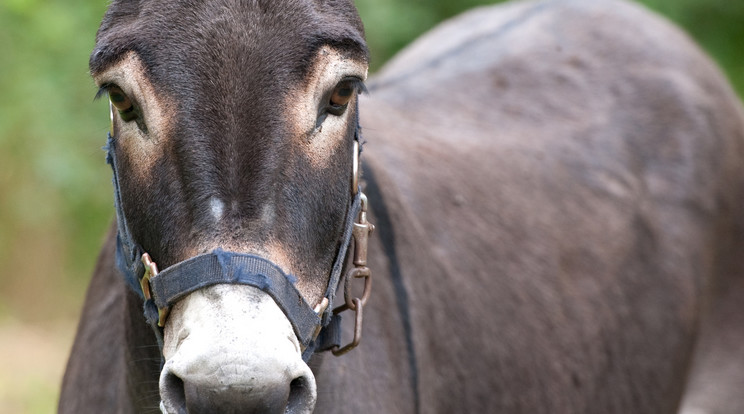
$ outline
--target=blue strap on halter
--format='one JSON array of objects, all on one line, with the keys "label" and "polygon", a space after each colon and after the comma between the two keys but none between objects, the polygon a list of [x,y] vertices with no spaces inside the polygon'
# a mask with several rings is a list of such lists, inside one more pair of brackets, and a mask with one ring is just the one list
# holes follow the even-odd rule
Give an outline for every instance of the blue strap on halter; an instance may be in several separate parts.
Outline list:
[{"label": "blue strap on halter", "polygon": [[107,152],[106,161],[111,167],[113,172],[112,181],[114,189],[114,205],[116,213],[117,225],[116,256],[116,264],[118,268],[125,277],[127,284],[142,297],[139,281],[144,273],[145,269],[141,261],[142,250],[134,241],[131,235],[123,210],[121,197],[120,184],[118,178],[118,167],[115,156],[115,141],[109,132],[107,139],[107,144],[103,149]]},{"label": "blue strap on halter", "polygon": [[254,286],[271,296],[290,321],[300,342],[306,346],[312,341],[315,330],[321,324],[321,319],[305,301],[288,276],[280,268],[270,261],[255,255],[239,254],[218,249],[213,252],[197,256],[169,267],[150,280],[150,288],[155,305],[159,308],[168,308],[193,291],[217,284],[238,284]]}]

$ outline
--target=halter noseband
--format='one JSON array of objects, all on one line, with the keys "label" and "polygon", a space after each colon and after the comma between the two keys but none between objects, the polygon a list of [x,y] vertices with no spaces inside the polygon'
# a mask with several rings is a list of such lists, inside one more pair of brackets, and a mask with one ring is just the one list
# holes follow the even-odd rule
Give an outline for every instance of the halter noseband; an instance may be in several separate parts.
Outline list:
[{"label": "halter noseband", "polygon": [[[308,304],[294,285],[295,278],[284,273],[278,265],[260,256],[227,251],[218,248],[212,252],[196,256],[173,265],[159,272],[157,266],[150,256],[133,239],[123,210],[115,151],[116,142],[109,133],[106,149],[108,162],[113,170],[113,181],[118,229],[117,236],[116,263],[129,285],[143,298],[145,318],[155,333],[162,352],[162,332],[170,307],[191,292],[216,284],[238,284],[256,287],[271,296],[290,322],[303,350],[303,360],[308,361],[314,352],[331,350],[336,356],[345,353],[357,346],[361,337],[362,308],[368,298],[371,285],[370,271],[367,265],[367,251],[368,237],[375,227],[367,221],[367,199],[359,187],[360,126],[358,120],[354,138],[352,185],[352,198],[347,206],[345,224],[340,246],[330,274],[328,286],[321,302],[314,308]],[[344,304],[334,309],[332,305],[352,237],[354,241],[353,265],[345,275]],[[355,328],[354,339],[346,346],[340,348],[341,336],[340,322],[341,312],[348,310],[355,312]],[[357,278],[365,279],[362,298],[352,297],[350,283]]]}]

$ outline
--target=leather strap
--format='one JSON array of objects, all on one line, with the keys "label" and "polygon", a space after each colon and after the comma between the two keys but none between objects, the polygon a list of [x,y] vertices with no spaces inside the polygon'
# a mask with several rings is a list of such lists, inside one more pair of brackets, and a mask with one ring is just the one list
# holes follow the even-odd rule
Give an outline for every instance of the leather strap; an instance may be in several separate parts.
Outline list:
[{"label": "leather strap", "polygon": [[314,332],[321,322],[320,318],[306,302],[294,285],[292,277],[286,274],[276,265],[270,261],[258,256],[231,252],[218,249],[213,252],[197,256],[169,267],[150,279],[152,298],[158,308],[168,308],[183,297],[196,290],[217,284],[239,284],[253,286],[265,292],[271,296],[290,321],[300,342],[306,347],[313,339]]}]

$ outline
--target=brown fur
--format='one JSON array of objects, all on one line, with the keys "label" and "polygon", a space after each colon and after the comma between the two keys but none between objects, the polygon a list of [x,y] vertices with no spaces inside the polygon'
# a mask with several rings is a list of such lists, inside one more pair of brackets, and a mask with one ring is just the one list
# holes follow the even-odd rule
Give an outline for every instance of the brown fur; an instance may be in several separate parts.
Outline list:
[{"label": "brown fur", "polygon": [[[736,413],[744,411],[740,388],[744,367],[744,258],[744,111],[720,72],[681,32],[642,9],[619,1],[557,0],[517,3],[474,11],[450,22],[419,40],[386,66],[370,84],[370,97],[362,100],[360,111],[367,141],[364,154],[371,186],[372,221],[380,226],[370,248],[376,290],[366,309],[362,347],[341,358],[322,355],[313,360],[319,391],[316,413],[478,413],[673,413],[677,412]],[[126,336],[124,321],[139,309],[114,274],[109,241],[96,272],[63,388],[59,411],[142,412],[135,404],[156,405],[155,383],[134,398],[124,385],[148,376],[148,363],[132,365],[125,353],[152,343],[144,331]]]}]

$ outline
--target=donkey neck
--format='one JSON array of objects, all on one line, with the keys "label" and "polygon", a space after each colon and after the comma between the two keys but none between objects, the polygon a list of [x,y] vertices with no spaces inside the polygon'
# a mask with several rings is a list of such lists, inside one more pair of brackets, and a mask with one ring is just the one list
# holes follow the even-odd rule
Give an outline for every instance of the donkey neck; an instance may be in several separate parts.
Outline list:
[{"label": "donkey neck", "polygon": [[83,312],[71,355],[66,370],[58,408],[60,413],[99,412],[110,412],[112,407],[118,407],[120,413],[136,413],[157,412],[160,399],[158,392],[158,380],[160,368],[160,352],[154,335],[142,318],[142,301],[132,289],[127,286],[114,266],[116,226],[112,226],[102,249],[87,293]]}]

